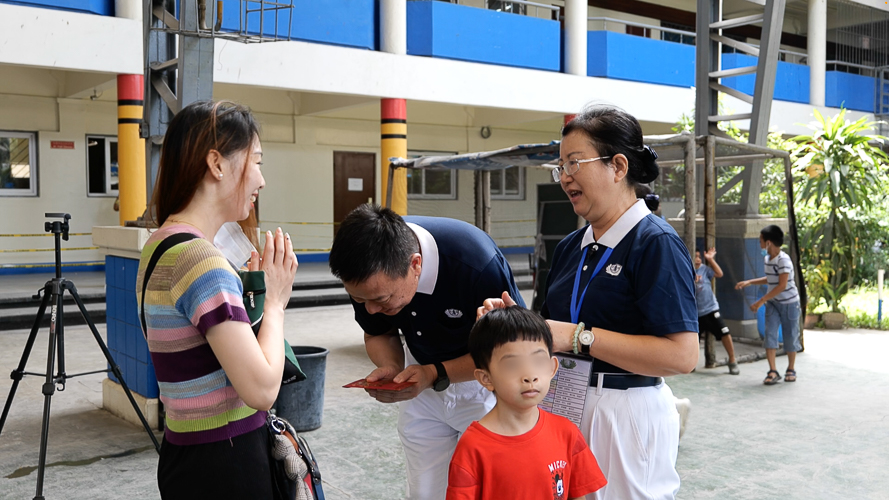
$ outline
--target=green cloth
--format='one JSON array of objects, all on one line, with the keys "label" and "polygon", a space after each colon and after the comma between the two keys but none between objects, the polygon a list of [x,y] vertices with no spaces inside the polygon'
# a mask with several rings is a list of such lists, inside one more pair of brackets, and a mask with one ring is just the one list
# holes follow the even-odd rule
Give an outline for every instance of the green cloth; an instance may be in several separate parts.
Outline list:
[{"label": "green cloth", "polygon": [[[258,333],[262,318],[264,307],[265,291],[264,271],[250,271],[238,270],[243,286],[243,295],[244,305],[255,334]],[[285,384],[305,380],[306,376],[302,371],[290,345],[285,338],[284,343],[285,359],[285,366],[283,378]]]}]

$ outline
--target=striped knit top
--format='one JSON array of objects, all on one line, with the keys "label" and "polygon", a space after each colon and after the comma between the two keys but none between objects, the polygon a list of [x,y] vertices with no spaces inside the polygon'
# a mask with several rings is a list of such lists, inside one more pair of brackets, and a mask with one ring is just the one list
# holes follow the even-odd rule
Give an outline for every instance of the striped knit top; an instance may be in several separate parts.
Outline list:
[{"label": "striped knit top", "polygon": [[176,225],[157,230],[150,237],[142,251],[136,285],[138,302],[141,308],[141,291],[146,266],[154,250],[163,239],[175,233],[188,232],[200,237],[171,247],[158,261],[148,283],[145,295],[145,314],[148,346],[159,386],[160,398],[166,410],[165,439],[174,445],[190,445],[221,441],[252,431],[265,424],[266,412],[248,407],[238,395],[213,352],[205,336],[210,328],[226,321],[249,322],[242,298],[242,283],[234,270],[219,250],[196,229],[185,225]]}]

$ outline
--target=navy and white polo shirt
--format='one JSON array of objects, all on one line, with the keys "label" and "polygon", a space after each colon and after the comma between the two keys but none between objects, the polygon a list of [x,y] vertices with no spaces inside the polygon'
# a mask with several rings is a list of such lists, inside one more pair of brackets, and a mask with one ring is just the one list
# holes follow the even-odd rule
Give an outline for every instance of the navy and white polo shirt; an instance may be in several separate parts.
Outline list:
[{"label": "navy and white polo shirt", "polygon": [[[698,331],[698,320],[694,284],[695,275],[690,257],[684,243],[667,223],[650,212],[640,199],[596,242],[590,225],[571,233],[555,249],[547,282],[547,294],[542,313],[548,319],[571,322],[570,305],[576,275],[584,246],[588,247],[586,269],[581,272],[578,298],[589,281],[589,288],[579,311],[579,318],[588,328],[594,327],[631,335],[645,335],[662,336],[673,333]],[[628,371],[596,359],[593,368],[594,372],[623,373]],[[590,283],[590,276],[608,247],[613,249],[607,261]]]},{"label": "navy and white polo shirt", "polygon": [[352,301],[356,320],[368,335],[380,335],[390,332],[394,328],[401,330],[412,355],[421,365],[450,360],[468,354],[468,337],[476,318],[476,312],[485,299],[500,297],[503,291],[508,291],[517,303],[524,307],[524,303],[516,285],[510,268],[505,258],[491,238],[481,230],[465,222],[446,218],[407,216],[405,220],[418,238],[422,257],[422,266],[417,291],[411,302],[396,315],[368,314],[363,304]]},{"label": "navy and white polo shirt", "polygon": [[785,289],[772,299],[778,303],[783,304],[788,304],[800,301],[799,294],[794,279],[794,273],[793,264],[788,254],[782,251],[773,259],[770,259],[768,255],[764,257],[764,266],[769,292],[778,286],[779,280],[781,274],[788,274],[788,280]]}]

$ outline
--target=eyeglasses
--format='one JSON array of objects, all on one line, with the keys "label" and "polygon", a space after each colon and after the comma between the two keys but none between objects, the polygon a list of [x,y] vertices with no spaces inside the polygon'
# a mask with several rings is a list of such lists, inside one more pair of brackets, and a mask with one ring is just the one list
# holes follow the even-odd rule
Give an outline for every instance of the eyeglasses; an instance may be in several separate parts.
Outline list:
[{"label": "eyeglasses", "polygon": [[554,182],[560,182],[562,174],[563,173],[569,176],[572,176],[578,172],[580,167],[580,164],[592,162],[611,158],[611,155],[587,159],[576,159],[565,162],[560,161],[557,167],[553,168],[551,172],[552,176]]}]

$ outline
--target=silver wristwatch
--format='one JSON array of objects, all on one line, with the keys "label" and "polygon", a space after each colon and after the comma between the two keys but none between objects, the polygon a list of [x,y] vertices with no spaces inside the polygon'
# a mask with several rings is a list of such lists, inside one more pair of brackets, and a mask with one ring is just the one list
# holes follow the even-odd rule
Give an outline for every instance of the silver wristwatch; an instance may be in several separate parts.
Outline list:
[{"label": "silver wristwatch", "polygon": [[580,333],[578,338],[581,348],[581,352],[588,355],[590,351],[590,347],[596,338],[591,330],[585,330]]}]

